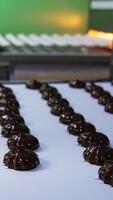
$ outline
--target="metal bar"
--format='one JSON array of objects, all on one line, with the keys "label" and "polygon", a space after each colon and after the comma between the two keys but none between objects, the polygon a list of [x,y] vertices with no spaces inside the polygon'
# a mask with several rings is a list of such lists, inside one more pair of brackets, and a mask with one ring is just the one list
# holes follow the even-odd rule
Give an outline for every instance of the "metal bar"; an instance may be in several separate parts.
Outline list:
[{"label": "metal bar", "polygon": [[95,9],[97,10],[100,9],[98,10],[102,9],[100,10],[104,9],[102,10],[107,9],[112,10],[113,8],[113,1],[92,1],[91,5],[91,9]]}]

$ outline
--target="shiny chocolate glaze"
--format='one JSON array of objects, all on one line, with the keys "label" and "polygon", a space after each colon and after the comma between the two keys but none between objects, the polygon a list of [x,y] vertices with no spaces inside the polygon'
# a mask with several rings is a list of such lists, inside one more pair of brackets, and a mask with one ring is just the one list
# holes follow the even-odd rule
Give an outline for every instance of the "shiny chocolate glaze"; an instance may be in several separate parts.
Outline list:
[{"label": "shiny chocolate glaze", "polygon": [[68,112],[73,113],[74,112],[73,108],[69,106],[64,106],[59,104],[55,104],[57,105],[52,106],[51,111],[52,114],[58,116],[59,116],[63,113]]},{"label": "shiny chocolate glaze", "polygon": [[68,132],[73,135],[78,136],[83,132],[90,131],[95,132],[96,130],[95,126],[93,124],[85,122],[86,121],[78,121],[77,123],[75,122],[71,123],[68,128]]},{"label": "shiny chocolate glaze", "polygon": [[89,162],[91,164],[99,165],[103,165],[106,161],[111,160],[113,160],[113,149],[109,147],[95,146],[91,146],[87,148],[86,148],[84,152],[83,153],[83,154],[85,161]]},{"label": "shiny chocolate glaze", "polygon": [[109,113],[113,114],[113,102],[110,102],[106,104],[105,107],[105,111]]},{"label": "shiny chocolate glaze", "polygon": [[92,97],[97,98],[98,98],[103,95],[104,91],[103,88],[102,88],[98,86],[96,87],[93,89],[92,88],[91,95]]},{"label": "shiny chocolate glaze", "polygon": [[19,147],[25,147],[26,149],[33,150],[33,151],[39,148],[39,142],[37,138],[30,134],[26,134],[20,133],[19,135],[15,135],[8,139],[7,144],[9,148],[9,149],[14,150],[12,149],[17,149]]},{"label": "shiny chocolate glaze", "polygon": [[26,83],[26,87],[30,89],[36,89],[37,90],[38,88],[39,90],[42,85],[43,84],[35,80],[31,80],[33,81],[29,81]]},{"label": "shiny chocolate glaze", "polygon": [[106,184],[108,184],[112,186],[113,188],[113,160],[108,160],[110,161],[105,162],[103,166],[98,170],[99,179],[101,180]]},{"label": "shiny chocolate glaze", "polygon": [[8,113],[9,114],[5,114],[1,116],[0,117],[0,124],[3,126],[7,124],[9,124],[20,123],[25,124],[25,122],[23,118],[24,117],[20,117],[22,116],[16,114]]},{"label": "shiny chocolate glaze", "polygon": [[74,80],[69,82],[70,87],[77,88],[85,88],[85,82],[78,80]]},{"label": "shiny chocolate glaze", "polygon": [[81,120],[83,121],[84,119],[85,118],[81,115],[77,113],[71,112],[63,112],[63,114],[61,114],[60,119],[59,119],[61,123],[66,124],[64,125],[68,125],[75,121],[77,122]]},{"label": "shiny chocolate glaze", "polygon": [[10,137],[14,135],[18,135],[22,132],[23,133],[30,133],[30,131],[28,127],[26,125],[18,123],[15,123],[11,124],[9,123],[5,125],[2,129],[1,134],[5,137]]},{"label": "shiny chocolate glaze", "polygon": [[33,151],[26,149],[22,148],[24,149],[19,148],[21,149],[12,150],[14,151],[9,151],[9,152],[5,154],[4,159],[3,161],[6,166],[11,169],[23,171],[31,170],[37,167],[40,163],[38,156],[38,155],[33,152]]},{"label": "shiny chocolate glaze", "polygon": [[78,138],[78,142],[81,146],[86,147],[95,145],[94,146],[100,145],[101,146],[108,146],[110,142],[109,141],[108,137],[105,135],[101,133],[89,131],[85,132],[81,133],[81,134]]}]

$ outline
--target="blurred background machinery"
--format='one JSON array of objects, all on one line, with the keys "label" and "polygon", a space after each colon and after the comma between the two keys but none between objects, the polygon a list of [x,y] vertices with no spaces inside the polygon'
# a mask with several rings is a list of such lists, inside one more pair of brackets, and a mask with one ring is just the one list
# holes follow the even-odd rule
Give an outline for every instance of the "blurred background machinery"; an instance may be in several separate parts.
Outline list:
[{"label": "blurred background machinery", "polygon": [[[22,1],[10,0],[7,3],[6,0],[1,0],[0,13],[0,72],[1,76],[0,79],[19,80],[31,79],[54,80],[64,80],[76,78],[87,79],[109,78],[110,74],[110,69],[112,45],[112,41],[113,37],[112,32],[112,22],[110,23],[109,19],[111,20],[112,15],[113,3],[112,1],[105,1],[76,0],[64,1],[58,0],[54,2],[50,0],[41,1],[29,0]],[[108,11],[109,15],[105,16]],[[103,31],[107,31],[107,33],[101,32]],[[97,29],[95,31],[90,29]]]}]

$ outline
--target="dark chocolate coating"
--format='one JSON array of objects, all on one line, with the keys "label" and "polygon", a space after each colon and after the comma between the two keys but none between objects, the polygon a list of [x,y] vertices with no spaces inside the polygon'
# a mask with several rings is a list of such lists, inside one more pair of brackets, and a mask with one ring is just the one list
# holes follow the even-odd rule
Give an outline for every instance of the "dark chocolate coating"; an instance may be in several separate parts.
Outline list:
[{"label": "dark chocolate coating", "polygon": [[113,114],[113,103],[109,102],[111,103],[107,103],[105,106],[105,111],[109,113]]},{"label": "dark chocolate coating", "polygon": [[9,148],[9,149],[13,150],[14,149],[18,149],[18,147],[25,147],[25,149],[28,149],[33,151],[39,148],[39,142],[37,138],[30,134],[24,134],[20,133],[19,135],[12,136],[12,137],[8,139],[7,144]]},{"label": "dark chocolate coating", "polygon": [[12,104],[8,102],[6,104],[2,103],[0,103],[0,107],[8,107],[13,109],[11,110],[15,110],[15,111],[19,109],[16,105],[12,103]]},{"label": "dark chocolate coating", "polygon": [[103,93],[103,95],[99,97],[98,102],[98,103],[102,105],[106,105],[108,103],[113,101],[112,97],[108,95],[104,95]]},{"label": "dark chocolate coating", "polygon": [[112,186],[113,188],[113,160],[111,160],[106,162],[105,162],[103,166],[98,170],[99,178],[101,180],[106,184],[108,184]]},{"label": "dark chocolate coating", "polygon": [[51,97],[61,97],[61,95],[59,95],[56,91],[54,92],[47,90],[42,93],[42,98],[45,100],[47,100]]},{"label": "dark chocolate coating", "polygon": [[104,91],[102,88],[97,86],[97,87],[92,90],[91,92],[91,96],[95,98],[98,98],[103,95]]},{"label": "dark chocolate coating", "polygon": [[52,105],[51,112],[52,114],[58,116],[59,116],[63,113],[68,112],[72,113],[75,111],[71,108],[73,107],[68,106],[64,106],[57,104],[53,106]]},{"label": "dark chocolate coating", "polygon": [[43,83],[41,87],[40,88],[40,92],[43,94],[45,91],[53,93],[57,93],[58,92],[56,88],[48,85],[47,83]]},{"label": "dark chocolate coating", "polygon": [[11,114],[12,113],[8,114],[7,114],[0,116],[0,124],[3,126],[7,124],[7,123],[10,124],[17,123],[21,123],[25,124],[25,122],[23,118],[24,117],[19,116],[21,115]]},{"label": "dark chocolate coating", "polygon": [[2,128],[2,132],[0,133],[5,137],[12,137],[14,135],[19,135],[21,133],[27,133],[25,134],[30,133],[30,131],[28,127],[26,125],[18,123],[13,123],[15,124],[7,124]]},{"label": "dark chocolate coating", "polygon": [[92,87],[92,91],[97,89],[98,90],[103,91],[103,88],[101,86],[93,84]]},{"label": "dark chocolate coating", "polygon": [[107,97],[111,97],[111,94],[107,91],[104,90],[103,94],[101,95]]},{"label": "dark chocolate coating", "polygon": [[20,149],[13,151],[9,151],[9,152],[5,154],[4,159],[3,161],[6,166],[11,169],[23,171],[31,170],[37,167],[40,163],[39,159],[37,153],[36,155],[33,151],[26,149]]},{"label": "dark chocolate coating", "polygon": [[48,106],[52,107],[57,104],[64,106],[68,106],[69,104],[69,102],[65,99],[58,96],[59,97],[55,96],[57,97],[53,96],[55,97],[50,97],[48,100]]},{"label": "dark chocolate coating", "polygon": [[11,107],[11,105],[3,105],[1,106],[0,107],[0,116],[6,114],[13,114],[11,115],[16,114],[17,114],[18,116],[19,112],[18,108],[14,107]]},{"label": "dark chocolate coating", "polygon": [[58,103],[61,99],[61,95],[57,94],[59,95],[53,95],[49,97],[47,102],[48,106],[52,107],[53,106],[57,104],[58,104]]},{"label": "dark chocolate coating", "polygon": [[50,91],[54,93],[58,93],[58,92],[57,88],[53,87],[54,86],[49,86],[49,91]]},{"label": "dark chocolate coating", "polygon": [[[62,107],[63,106],[59,105],[55,104],[57,105],[52,106],[51,111],[52,114],[56,116],[60,116],[62,114]],[[64,107],[63,107],[64,110],[66,108]]]},{"label": "dark chocolate coating", "polygon": [[93,87],[96,87],[94,83],[92,82],[87,82],[85,86],[85,90],[90,93],[91,93]]},{"label": "dark chocolate coating", "polygon": [[49,88],[49,85],[46,83],[42,83],[41,87],[40,88],[40,93],[42,93]]},{"label": "dark chocolate coating", "polygon": [[62,114],[69,113],[71,113],[74,114],[72,113],[76,114],[71,106],[69,105],[65,106],[67,105],[64,106],[62,105],[59,105],[63,107],[62,108],[64,107],[64,109],[62,109]]},{"label": "dark chocolate coating", "polygon": [[11,100],[15,100],[16,102],[16,98],[15,95],[10,93],[0,92],[0,101],[2,99]]},{"label": "dark chocolate coating", "polygon": [[75,88],[82,88],[80,89],[85,88],[85,82],[78,80],[74,80],[69,82],[70,87]]},{"label": "dark chocolate coating", "polygon": [[11,105],[13,107],[19,108],[20,106],[18,102],[19,101],[8,99],[1,99],[0,102],[0,106],[3,106],[8,105],[6,106],[10,105],[9,106]]},{"label": "dark chocolate coating", "polygon": [[0,87],[0,94],[1,92],[9,94],[13,94],[13,93],[12,89],[11,89],[7,87]]},{"label": "dark chocolate coating", "polygon": [[109,147],[93,146],[89,146],[91,147],[86,148],[84,152],[83,153],[83,154],[85,161],[89,162],[91,164],[99,165],[103,165],[107,160],[111,160],[112,159],[113,161],[113,149]]},{"label": "dark chocolate coating", "polygon": [[36,89],[36,90],[40,89],[40,88],[42,85],[43,84],[35,80],[31,80],[33,81],[29,81],[26,83],[26,87],[29,89]]},{"label": "dark chocolate coating", "polygon": [[109,141],[108,137],[105,135],[101,133],[93,132],[89,131],[89,132],[80,133],[82,134],[78,137],[78,142],[81,146],[85,147],[94,146],[100,145],[98,146],[108,146],[110,142]]},{"label": "dark chocolate coating", "polygon": [[71,123],[75,121],[78,122],[82,120],[83,122],[84,118],[82,115],[81,115],[77,113],[69,112],[63,112],[65,113],[61,114],[60,119],[59,119],[61,123],[66,124],[64,125],[69,125]]},{"label": "dark chocolate coating", "polygon": [[95,126],[93,124],[89,123],[82,121],[84,122],[79,123],[81,122],[78,123],[74,122],[70,124],[68,128],[68,132],[73,135],[78,136],[83,132],[83,133],[88,131],[93,132],[97,131],[96,130]]}]

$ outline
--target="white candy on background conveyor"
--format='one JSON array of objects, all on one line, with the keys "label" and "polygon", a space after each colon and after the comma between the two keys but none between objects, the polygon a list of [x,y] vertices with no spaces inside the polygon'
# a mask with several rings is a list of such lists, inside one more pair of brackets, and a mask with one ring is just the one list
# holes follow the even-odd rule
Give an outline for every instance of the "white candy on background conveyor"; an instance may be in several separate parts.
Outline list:
[{"label": "white candy on background conveyor", "polygon": [[10,44],[1,34],[0,37],[0,46],[5,47],[11,46],[10,45]]},{"label": "white candy on background conveyor", "polygon": [[28,45],[32,47],[38,46],[37,45],[34,41],[24,34],[18,34],[17,37],[26,45]]},{"label": "white candy on background conveyor", "polygon": [[5,35],[0,35],[0,46],[6,47],[14,45],[14,46],[19,47],[28,46],[33,47],[42,46],[49,47],[53,46],[64,47],[68,46],[77,47],[83,47],[81,46],[90,47],[96,47],[107,48],[112,45],[112,41],[107,39],[98,38],[85,34],[87,35],[77,34],[73,35],[67,34],[61,35],[57,34],[49,35],[45,34],[39,35],[32,33],[28,35],[21,33],[17,35],[11,34],[13,33],[9,33]]},{"label": "white candy on background conveyor", "polygon": [[51,46],[52,45],[50,41],[48,41],[49,36],[46,36],[46,37],[42,35],[40,36],[39,36],[35,34],[31,34],[28,36],[33,42],[34,40],[34,43],[38,46],[42,45],[43,46]]},{"label": "white candy on background conveyor", "polygon": [[20,47],[24,46],[24,43],[18,38],[14,35],[10,33],[6,35],[5,36],[5,37],[11,44],[15,46]]},{"label": "white candy on background conveyor", "polygon": [[57,34],[55,34],[51,36],[52,40],[55,46],[56,45],[61,47],[66,46],[68,46],[68,42],[64,39],[66,38],[62,38],[64,37]]}]

